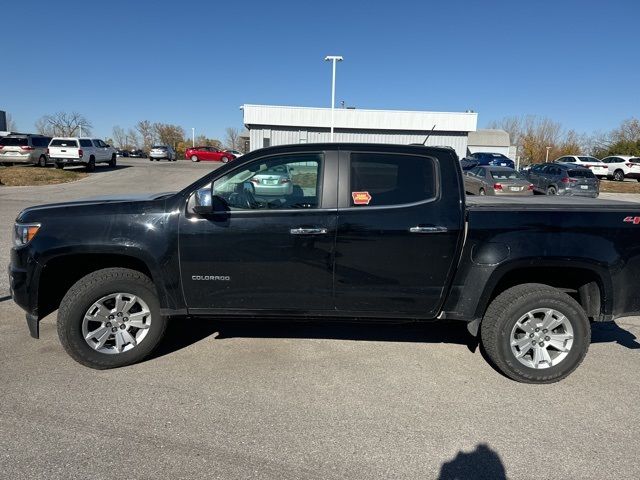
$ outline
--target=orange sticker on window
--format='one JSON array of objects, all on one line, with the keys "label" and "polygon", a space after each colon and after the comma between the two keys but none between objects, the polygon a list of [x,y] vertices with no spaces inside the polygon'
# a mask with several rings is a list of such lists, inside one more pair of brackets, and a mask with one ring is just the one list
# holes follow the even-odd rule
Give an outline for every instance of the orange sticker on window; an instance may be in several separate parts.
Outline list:
[{"label": "orange sticker on window", "polygon": [[368,205],[372,198],[368,191],[364,191],[362,192],[352,192],[352,197],[354,205]]}]

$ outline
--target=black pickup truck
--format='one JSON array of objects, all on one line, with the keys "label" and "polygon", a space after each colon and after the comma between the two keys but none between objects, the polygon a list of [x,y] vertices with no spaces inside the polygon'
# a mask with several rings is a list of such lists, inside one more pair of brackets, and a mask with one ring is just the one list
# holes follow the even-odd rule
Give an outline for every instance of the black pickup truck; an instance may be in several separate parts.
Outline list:
[{"label": "black pickup truck", "polygon": [[13,300],[24,309],[32,337],[39,337],[39,320],[58,309],[58,333],[64,348],[80,364],[100,369],[122,366],[141,360],[161,341],[168,317],[313,318],[365,319],[369,321],[431,321],[450,318],[468,323],[469,332],[479,336],[491,361],[508,376],[522,382],[549,383],[569,375],[583,360],[590,342],[590,321],[605,321],[640,312],[640,209],[630,204],[581,199],[493,200],[479,199],[470,205],[465,196],[459,160],[451,149],[416,146],[357,144],[308,144],[261,149],[221,167],[181,191],[145,197],[96,199],[27,208],[17,218],[9,271]]}]

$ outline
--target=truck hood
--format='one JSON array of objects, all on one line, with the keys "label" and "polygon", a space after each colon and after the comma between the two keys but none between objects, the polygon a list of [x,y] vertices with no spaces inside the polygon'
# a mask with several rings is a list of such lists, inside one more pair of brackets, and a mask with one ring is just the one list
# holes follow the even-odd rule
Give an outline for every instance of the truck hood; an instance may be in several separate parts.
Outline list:
[{"label": "truck hood", "polygon": [[81,209],[85,213],[88,209],[95,214],[115,213],[114,208],[117,206],[122,208],[115,209],[122,213],[128,210],[132,213],[139,208],[143,209],[143,206],[155,201],[162,200],[174,194],[176,192],[163,192],[165,193],[122,195],[96,196],[72,201],[40,205],[26,208],[17,216],[17,221],[22,222],[29,222],[36,221],[43,216],[57,216],[57,214],[64,212],[63,216],[68,216],[71,210]]}]

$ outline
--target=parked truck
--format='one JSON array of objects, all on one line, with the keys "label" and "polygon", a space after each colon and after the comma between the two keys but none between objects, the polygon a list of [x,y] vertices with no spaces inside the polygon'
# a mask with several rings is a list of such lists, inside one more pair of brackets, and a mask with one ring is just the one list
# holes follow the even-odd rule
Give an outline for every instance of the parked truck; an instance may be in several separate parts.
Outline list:
[{"label": "parked truck", "polygon": [[56,168],[62,169],[66,166],[81,165],[85,166],[88,171],[94,171],[97,163],[107,163],[110,167],[115,168],[117,161],[117,156],[116,149],[99,139],[67,137],[54,137],[49,144],[48,153],[49,158],[55,163]]},{"label": "parked truck", "polygon": [[[25,310],[31,336],[39,337],[39,321],[57,309],[58,334],[64,348],[80,364],[99,369],[123,366],[145,359],[161,341],[169,317],[305,319],[366,319],[371,322],[431,322],[450,319],[465,322],[470,333],[479,336],[489,358],[502,373],[521,382],[550,383],[568,376],[582,361],[590,344],[590,324],[640,312],[637,278],[640,274],[640,209],[631,204],[567,198],[489,199],[466,200],[459,160],[453,150],[436,147],[333,143],[274,147],[255,151],[225,165],[178,192],[138,197],[79,201],[26,208],[17,218],[9,272],[13,300]],[[290,181],[292,189],[255,188]],[[287,167],[288,176],[269,175],[280,167]]]}]

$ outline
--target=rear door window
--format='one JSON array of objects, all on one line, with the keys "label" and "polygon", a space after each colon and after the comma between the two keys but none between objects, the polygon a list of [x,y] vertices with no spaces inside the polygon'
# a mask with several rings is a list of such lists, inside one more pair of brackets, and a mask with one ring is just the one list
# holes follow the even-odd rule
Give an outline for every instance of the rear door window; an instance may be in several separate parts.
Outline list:
[{"label": "rear door window", "polygon": [[87,139],[81,139],[80,141],[80,145],[83,147],[91,147],[93,146],[91,142],[91,140]]},{"label": "rear door window", "polygon": [[352,153],[350,173],[351,206],[387,206],[414,203],[434,198],[436,194],[435,163],[432,158],[412,155],[387,154],[382,153]]}]

